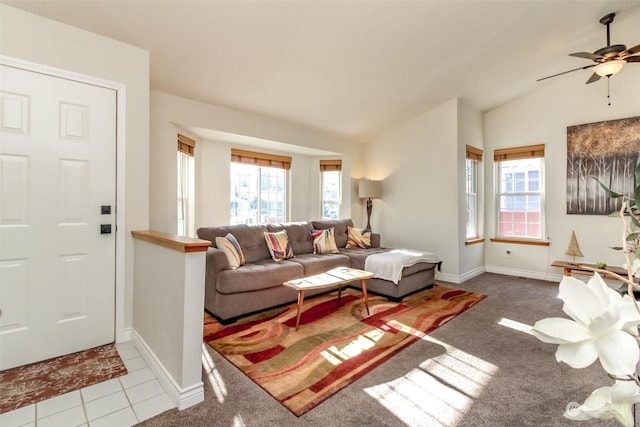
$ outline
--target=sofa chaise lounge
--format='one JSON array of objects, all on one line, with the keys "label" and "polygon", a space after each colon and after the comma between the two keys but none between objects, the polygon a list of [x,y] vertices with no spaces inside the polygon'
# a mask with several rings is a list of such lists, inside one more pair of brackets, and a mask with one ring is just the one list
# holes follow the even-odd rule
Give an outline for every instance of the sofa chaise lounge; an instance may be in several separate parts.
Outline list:
[{"label": "sofa chaise lounge", "polygon": [[[353,226],[351,219],[343,219],[281,224],[251,225],[241,224],[198,228],[198,237],[212,242],[206,256],[205,291],[205,309],[225,323],[231,322],[239,316],[297,300],[297,292],[291,288],[283,286],[283,282],[321,273],[337,267],[350,267],[364,269],[366,257],[390,250],[380,247],[380,234],[371,233],[371,248],[347,248],[348,228]],[[376,278],[367,280],[367,290],[398,300],[412,292],[433,286],[435,277],[435,270],[439,263],[419,262],[402,270],[402,279],[396,284],[390,281]],[[276,262],[274,261],[265,240],[265,232],[271,233],[286,230],[294,257]],[[225,252],[216,246],[216,237],[222,238],[231,233],[239,245],[244,256],[244,264],[233,269]],[[315,254],[311,230],[325,230],[333,228],[338,253]],[[308,291],[309,296],[327,291],[326,290]],[[360,287],[360,281],[354,281],[349,285]]]}]

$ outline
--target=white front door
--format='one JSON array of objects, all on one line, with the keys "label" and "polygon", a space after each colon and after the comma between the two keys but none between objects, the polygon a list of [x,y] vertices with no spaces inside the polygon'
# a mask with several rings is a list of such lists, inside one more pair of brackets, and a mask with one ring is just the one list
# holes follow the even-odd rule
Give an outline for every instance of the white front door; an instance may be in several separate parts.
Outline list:
[{"label": "white front door", "polygon": [[115,327],[115,282],[116,92],[110,89],[2,65],[0,69],[0,310],[0,370],[9,368],[113,342]]}]

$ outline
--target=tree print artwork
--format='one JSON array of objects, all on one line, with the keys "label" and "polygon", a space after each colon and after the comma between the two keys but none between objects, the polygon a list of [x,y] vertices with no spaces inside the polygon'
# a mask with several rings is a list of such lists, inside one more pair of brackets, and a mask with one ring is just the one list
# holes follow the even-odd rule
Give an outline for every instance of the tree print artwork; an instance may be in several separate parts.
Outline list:
[{"label": "tree print artwork", "polygon": [[611,199],[593,177],[597,178],[606,185],[629,197],[634,198],[636,164],[640,163],[640,116],[567,127],[567,184],[566,201],[568,214],[604,215],[620,209],[621,198]]}]

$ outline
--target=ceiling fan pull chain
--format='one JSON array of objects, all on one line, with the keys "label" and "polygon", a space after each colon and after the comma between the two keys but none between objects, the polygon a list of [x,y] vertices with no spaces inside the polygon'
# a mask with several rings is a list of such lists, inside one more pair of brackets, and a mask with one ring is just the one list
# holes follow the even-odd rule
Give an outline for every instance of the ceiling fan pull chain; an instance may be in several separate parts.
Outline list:
[{"label": "ceiling fan pull chain", "polygon": [[607,76],[607,90],[608,106],[612,105],[611,104],[610,89],[610,76]]}]

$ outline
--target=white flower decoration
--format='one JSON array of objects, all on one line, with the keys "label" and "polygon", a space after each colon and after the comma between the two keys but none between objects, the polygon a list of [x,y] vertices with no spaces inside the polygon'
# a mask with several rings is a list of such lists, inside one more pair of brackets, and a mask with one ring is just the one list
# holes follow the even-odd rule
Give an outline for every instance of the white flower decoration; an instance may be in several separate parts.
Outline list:
[{"label": "white flower decoration", "polygon": [[544,319],[535,323],[532,331],[537,338],[546,343],[559,344],[556,354],[557,361],[566,363],[574,368],[583,368],[589,366],[598,358],[605,371],[613,375],[622,377],[634,373],[640,355],[640,351],[635,337],[638,333],[637,326],[640,322],[640,315],[629,295],[622,296],[607,286],[596,272],[586,284],[572,277],[563,277],[559,287],[559,294],[564,303],[563,311],[573,319],[555,318]]},{"label": "white flower decoration", "polygon": [[603,419],[608,419],[615,418],[620,424],[630,427],[634,427],[634,418],[632,408],[634,404],[640,402],[640,389],[635,382],[629,381],[617,381],[612,387],[603,387],[596,390],[585,400],[584,404],[577,407],[568,407],[564,415],[568,419],[581,421],[594,418]]}]

